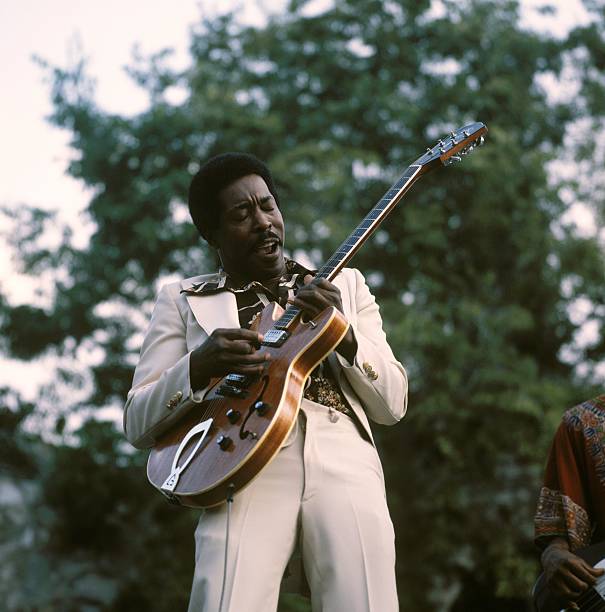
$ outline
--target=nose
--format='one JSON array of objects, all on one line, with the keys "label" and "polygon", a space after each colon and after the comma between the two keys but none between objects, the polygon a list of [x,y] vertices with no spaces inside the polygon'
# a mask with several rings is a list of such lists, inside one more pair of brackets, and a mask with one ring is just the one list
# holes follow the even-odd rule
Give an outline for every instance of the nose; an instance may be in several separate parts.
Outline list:
[{"label": "nose", "polygon": [[260,231],[266,231],[270,229],[272,225],[269,214],[264,211],[259,207],[256,207],[255,211],[255,215],[254,219],[256,228]]}]

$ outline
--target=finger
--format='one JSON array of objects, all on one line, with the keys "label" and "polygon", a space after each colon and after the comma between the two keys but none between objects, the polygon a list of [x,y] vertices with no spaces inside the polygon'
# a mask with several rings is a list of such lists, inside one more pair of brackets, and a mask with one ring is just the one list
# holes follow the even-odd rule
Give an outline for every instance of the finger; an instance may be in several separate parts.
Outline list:
[{"label": "finger", "polygon": [[266,370],[266,363],[253,365],[248,365],[240,363],[234,363],[236,364],[231,364],[228,371],[230,372],[237,373],[253,377],[260,376],[264,374]]},{"label": "finger", "polygon": [[597,577],[603,574],[605,571],[603,568],[597,568],[582,560],[581,560],[579,564],[586,572],[593,576]]},{"label": "finger", "polygon": [[597,577],[603,573],[598,570],[580,558],[577,557],[570,560],[564,566],[566,573],[570,573],[576,576],[580,579],[591,584],[595,582]]},{"label": "finger", "polygon": [[591,585],[595,583],[598,577],[603,574],[602,570],[597,569],[587,564],[583,564],[573,571],[579,578]]},{"label": "finger", "polygon": [[255,342],[254,344],[249,341],[238,339],[236,340],[230,340],[226,341],[225,348],[226,351],[239,355],[245,355],[252,354],[256,352],[259,346]]},{"label": "finger", "polygon": [[304,300],[308,300],[315,304],[320,311],[331,305],[343,313],[342,300],[340,290],[334,285],[325,279],[315,279],[312,283],[301,288],[298,292],[296,296]]},{"label": "finger", "polygon": [[[317,291],[326,292],[335,296],[340,297],[340,290],[332,283],[326,279],[322,278],[313,277],[308,274],[305,278],[305,285],[299,289],[299,293],[302,291]],[[310,279],[308,283],[306,279]]]},{"label": "finger", "polygon": [[314,284],[318,287],[324,290],[328,291],[332,293],[340,294],[340,290],[332,283],[326,279],[322,278],[315,279]]},{"label": "finger", "polygon": [[222,361],[227,364],[258,365],[271,360],[271,356],[268,352],[256,351],[251,354],[239,354],[233,353],[224,355]]},{"label": "finger", "polygon": [[570,602],[577,599],[581,595],[583,591],[577,591],[571,588],[564,583],[559,583],[551,585],[550,590],[555,596]]},{"label": "finger", "polygon": [[306,296],[304,299],[296,297],[291,303],[298,308],[311,317],[314,317],[323,311],[327,307],[331,304],[325,303],[320,303],[316,300],[307,299]]},{"label": "finger", "polygon": [[228,328],[226,329],[217,329],[214,333],[227,339],[232,340],[245,340],[259,346],[262,341],[263,336],[257,332],[248,329],[238,328]]},{"label": "finger", "polygon": [[572,593],[576,594],[580,594],[588,588],[590,583],[586,581],[574,574],[565,572],[561,577],[564,584],[567,589]]},{"label": "finger", "polygon": [[327,305],[333,305],[339,296],[317,286],[314,284],[303,287],[299,290],[294,299],[296,298],[323,308]]}]

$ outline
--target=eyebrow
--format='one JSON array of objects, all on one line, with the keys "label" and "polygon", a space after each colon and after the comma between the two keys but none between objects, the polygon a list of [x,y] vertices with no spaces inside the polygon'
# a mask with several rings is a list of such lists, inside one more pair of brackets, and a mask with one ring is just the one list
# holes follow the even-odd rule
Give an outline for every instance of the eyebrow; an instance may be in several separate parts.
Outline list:
[{"label": "eyebrow", "polygon": [[[251,202],[250,200],[244,200],[234,205],[230,210],[240,209],[245,207],[250,206]],[[260,198],[260,203],[264,203],[274,198],[271,194],[270,194]]]}]

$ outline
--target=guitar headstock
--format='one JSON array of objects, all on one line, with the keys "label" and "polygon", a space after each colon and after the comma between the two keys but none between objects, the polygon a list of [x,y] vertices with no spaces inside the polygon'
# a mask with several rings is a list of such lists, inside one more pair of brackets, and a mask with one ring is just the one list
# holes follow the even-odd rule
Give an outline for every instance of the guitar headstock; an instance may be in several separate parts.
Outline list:
[{"label": "guitar headstock", "polygon": [[487,132],[487,127],[482,122],[475,122],[451,132],[448,136],[441,139],[432,147],[427,148],[426,153],[417,159],[413,164],[422,166],[421,174],[428,171],[438,164],[449,165],[453,163],[462,161],[462,157],[469,154],[477,147],[483,145],[484,141],[484,136]]}]

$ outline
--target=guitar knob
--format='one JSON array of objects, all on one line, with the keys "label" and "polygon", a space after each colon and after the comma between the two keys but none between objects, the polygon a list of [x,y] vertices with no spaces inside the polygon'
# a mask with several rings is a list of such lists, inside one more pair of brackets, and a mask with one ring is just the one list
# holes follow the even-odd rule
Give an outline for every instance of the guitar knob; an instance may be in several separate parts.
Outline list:
[{"label": "guitar knob", "polygon": [[233,424],[237,423],[241,416],[241,412],[231,408],[227,410],[226,415],[230,423]]},{"label": "guitar knob", "polygon": [[264,415],[270,406],[266,403],[262,401],[257,401],[254,405],[254,410],[260,415]]},{"label": "guitar knob", "polygon": [[219,435],[216,441],[219,446],[221,450],[225,451],[231,446],[232,442],[231,438],[228,436],[222,435]]}]

